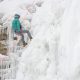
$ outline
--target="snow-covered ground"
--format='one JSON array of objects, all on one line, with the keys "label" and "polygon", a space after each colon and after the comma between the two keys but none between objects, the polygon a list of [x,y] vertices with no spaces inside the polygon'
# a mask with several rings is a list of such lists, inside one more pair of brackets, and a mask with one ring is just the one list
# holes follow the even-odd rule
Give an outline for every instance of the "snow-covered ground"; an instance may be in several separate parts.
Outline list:
[{"label": "snow-covered ground", "polygon": [[[30,30],[33,36],[33,38],[28,47],[23,51],[22,56],[20,60],[20,62],[18,66],[18,71],[16,75],[16,80],[80,80],[80,53],[80,36],[80,22],[79,24],[80,15],[79,17],[80,11],[80,6],[79,5],[80,1],[78,0],[6,0],[0,3],[0,9],[1,9],[0,13],[3,13],[4,15],[2,19],[2,20],[5,24],[6,25],[10,25],[14,14],[17,13],[21,15],[21,20],[24,26],[25,26],[28,24]],[[31,20],[31,22],[27,21],[30,20]],[[42,4],[41,6],[39,5]]]}]

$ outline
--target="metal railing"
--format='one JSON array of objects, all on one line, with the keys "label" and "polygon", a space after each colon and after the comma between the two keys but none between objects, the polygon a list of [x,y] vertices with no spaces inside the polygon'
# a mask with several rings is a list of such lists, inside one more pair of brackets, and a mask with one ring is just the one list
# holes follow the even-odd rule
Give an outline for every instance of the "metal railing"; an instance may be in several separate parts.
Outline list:
[{"label": "metal railing", "polygon": [[14,59],[8,58],[10,57],[6,57],[4,58],[0,58],[0,80],[13,79],[17,78],[16,77],[17,65],[18,62]]}]

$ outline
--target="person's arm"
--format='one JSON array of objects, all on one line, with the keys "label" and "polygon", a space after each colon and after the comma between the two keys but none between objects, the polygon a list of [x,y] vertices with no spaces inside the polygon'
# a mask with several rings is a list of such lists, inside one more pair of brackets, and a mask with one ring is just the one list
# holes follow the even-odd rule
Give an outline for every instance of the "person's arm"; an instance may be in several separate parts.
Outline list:
[{"label": "person's arm", "polygon": [[19,20],[17,22],[17,28],[19,32],[20,30],[21,24]]}]

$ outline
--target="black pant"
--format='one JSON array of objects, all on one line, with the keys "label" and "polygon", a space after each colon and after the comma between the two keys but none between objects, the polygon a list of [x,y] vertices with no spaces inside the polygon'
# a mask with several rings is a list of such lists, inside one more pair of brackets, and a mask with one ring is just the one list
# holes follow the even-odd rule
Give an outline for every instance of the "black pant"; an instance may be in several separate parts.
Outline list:
[{"label": "black pant", "polygon": [[25,43],[24,38],[24,33],[27,33],[30,39],[32,39],[32,37],[29,31],[27,30],[23,30],[19,32],[15,31],[17,32],[15,32],[16,34],[21,36],[21,40],[23,43],[24,44]]}]

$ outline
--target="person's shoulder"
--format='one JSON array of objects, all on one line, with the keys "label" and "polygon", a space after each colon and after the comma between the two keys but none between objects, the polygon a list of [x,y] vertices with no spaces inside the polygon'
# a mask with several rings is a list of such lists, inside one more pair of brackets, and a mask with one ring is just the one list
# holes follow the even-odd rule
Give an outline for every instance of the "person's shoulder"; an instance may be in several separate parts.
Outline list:
[{"label": "person's shoulder", "polygon": [[18,19],[14,19],[13,21],[20,21]]},{"label": "person's shoulder", "polygon": [[12,22],[13,24],[18,21],[15,19],[13,19]]}]

